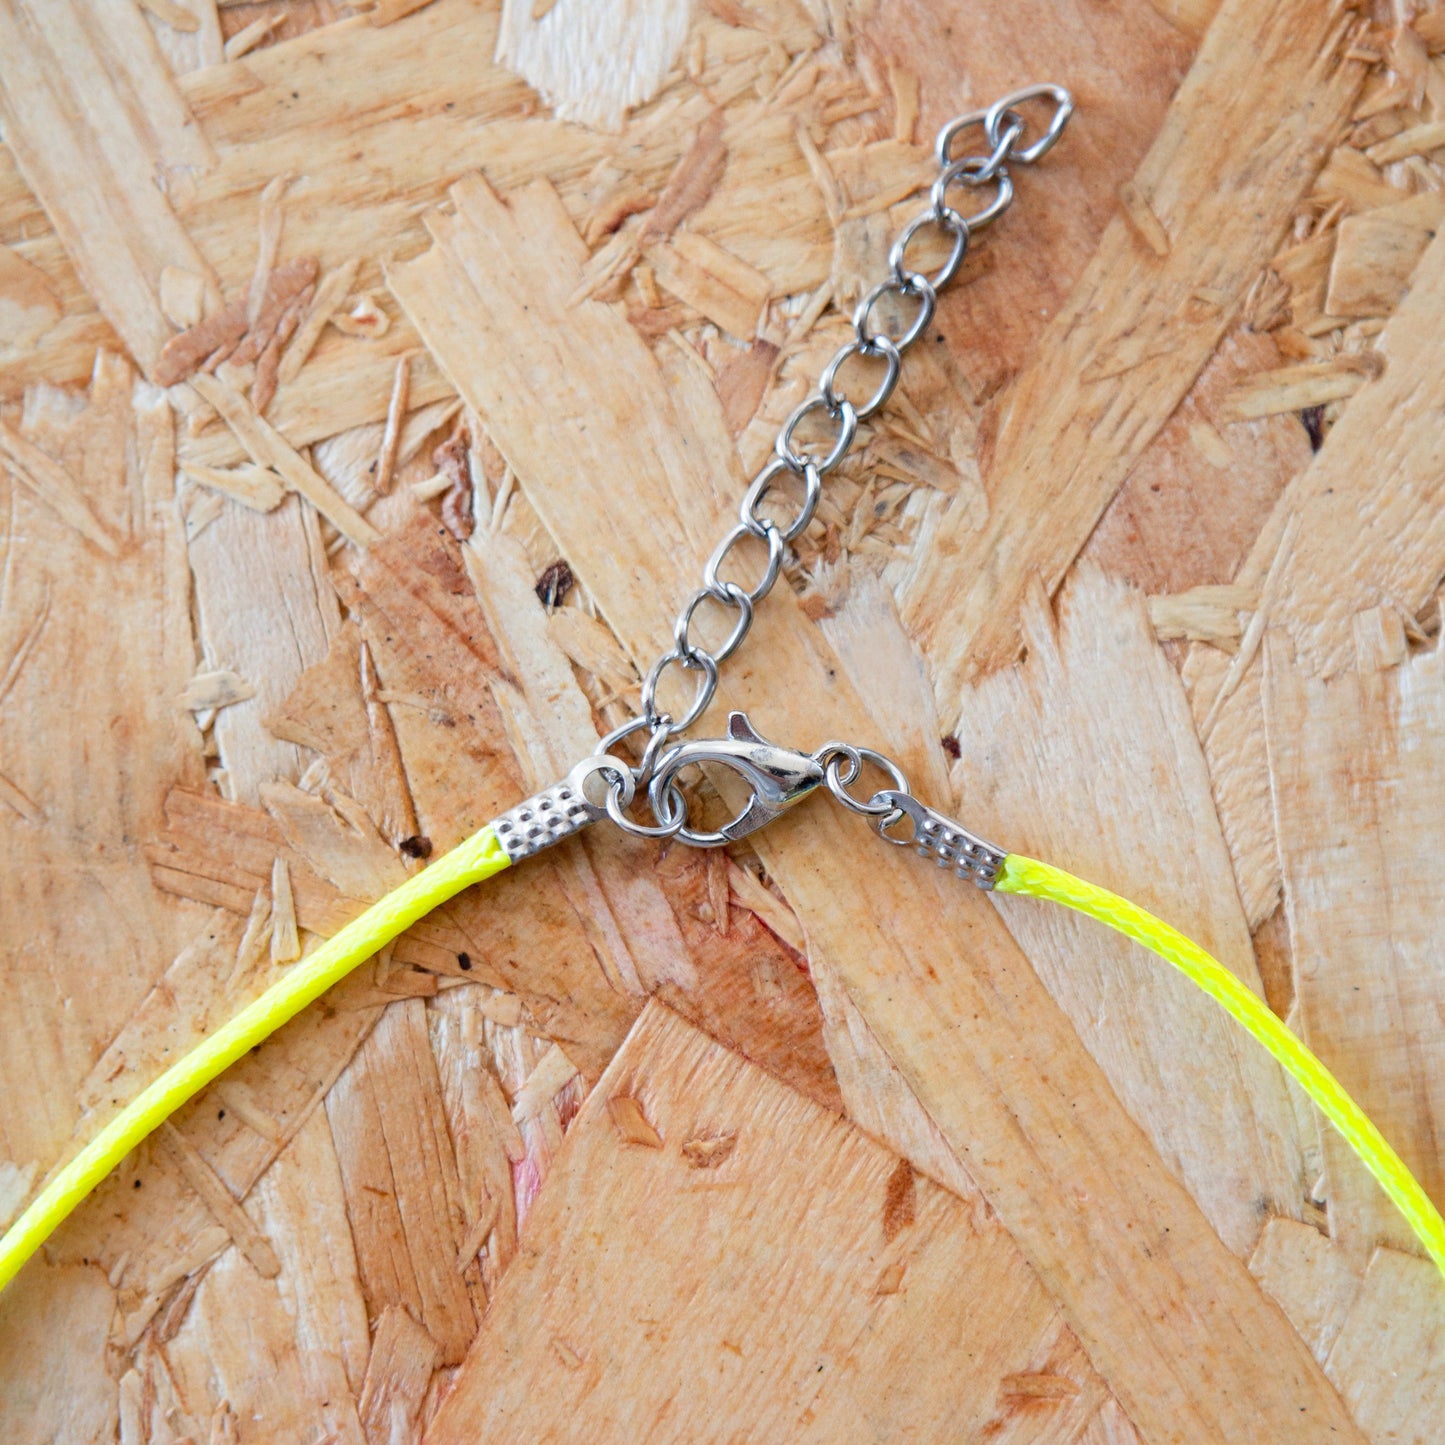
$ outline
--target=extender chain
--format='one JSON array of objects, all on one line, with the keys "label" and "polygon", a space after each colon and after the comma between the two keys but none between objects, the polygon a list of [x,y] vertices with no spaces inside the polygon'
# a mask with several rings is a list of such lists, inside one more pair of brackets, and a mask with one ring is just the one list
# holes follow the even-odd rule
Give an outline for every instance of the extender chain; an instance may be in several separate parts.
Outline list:
[{"label": "extender chain", "polygon": [[[924,334],[934,317],[938,292],[953,278],[966,256],[971,236],[996,220],[1013,202],[1009,164],[1033,165],[1057,143],[1074,111],[1073,98],[1062,85],[1042,84],[1020,89],[944,125],[934,145],[939,168],[925,208],[903,228],[889,250],[889,275],[862,298],[852,314],[853,336],[828,362],[815,393],[794,410],[779,431],[773,454],[753,480],[741,502],[738,523],[724,536],[704,567],[703,584],[685,602],[674,624],[672,647],[655,661],[642,684],[640,713],[603,737],[595,753],[563,781],[505,814],[497,829],[510,856],[524,857],[605,816],[630,834],[714,847],[744,836],[823,782],[843,805],[869,818],[884,837],[917,850],[989,888],[1004,854],[912,798],[898,765],[869,749],[833,742],[811,755],[777,747],[758,736],[740,713],[731,715],[728,740],[666,745],[700,718],[715,697],[720,666],[739,648],[752,626],[754,610],[778,581],[789,548],[811,523],[821,496],[822,478],[839,465],[855,442],[858,426],[887,404],[898,382],[903,354]],[[743,813],[715,833],[687,827],[687,804],[675,780],[682,769],[705,761],[742,773],[753,794]],[[687,710],[676,718],[658,706],[659,683],[672,665],[697,675]],[[751,588],[721,574],[735,551],[752,539],[767,548],[762,575]],[[731,629],[721,644],[705,648],[692,634],[697,611],[707,601],[730,611]],[[946,261],[931,275],[909,267],[909,245],[930,229],[950,246]],[[854,400],[842,374],[855,361],[883,369],[867,400]],[[866,761],[888,774],[895,786],[864,799],[848,793]],[[890,335],[876,312],[887,298],[911,317],[900,335]],[[645,731],[649,736],[635,768],[611,753],[621,741]],[[778,510],[780,483],[801,478],[802,498],[789,518]],[[638,824],[624,811],[645,790],[657,824]],[[985,203],[968,215],[949,201],[951,195],[992,190]],[[955,142],[976,128],[988,152],[954,157]],[[1021,106],[1048,106],[1047,124],[1032,139]],[[805,444],[796,435],[809,418],[831,436]],[[906,819],[911,824],[906,837],[889,831]]]}]

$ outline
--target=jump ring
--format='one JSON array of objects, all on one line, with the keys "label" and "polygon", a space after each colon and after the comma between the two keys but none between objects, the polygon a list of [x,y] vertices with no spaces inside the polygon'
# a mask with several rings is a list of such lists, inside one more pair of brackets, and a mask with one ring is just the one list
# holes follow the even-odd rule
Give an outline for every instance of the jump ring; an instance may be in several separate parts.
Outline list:
[{"label": "jump ring", "polygon": [[[826,784],[833,796],[849,810],[866,817],[881,818],[897,810],[892,801],[878,802],[879,793],[866,801],[854,797],[848,790],[848,786],[857,779],[861,762],[867,762],[887,774],[899,793],[909,793],[907,778],[895,762],[871,748],[830,743],[813,756],[824,766]],[[845,773],[843,763],[850,765]]]},{"label": "jump ring", "polygon": [[[767,595],[779,576],[784,558],[785,544],[783,534],[772,523],[766,523],[764,535],[760,538],[747,524],[741,523],[727,533],[704,567],[704,587],[721,602],[726,600],[726,587],[733,585],[746,592],[750,602],[755,605]],[[741,583],[730,584],[719,577],[719,570],[734,547],[748,537],[767,541],[768,557],[764,575],[752,589],[743,589]]]},{"label": "jump ring", "polygon": [[947,260],[929,280],[935,290],[940,290],[952,280],[967,253],[970,236],[969,225],[957,211],[945,205],[941,211],[928,210],[913,219],[895,241],[889,252],[889,263],[895,280],[901,287],[910,273],[906,264],[906,248],[920,229],[931,224],[950,232],[953,238],[952,250]]},{"label": "jump ring", "polygon": [[676,811],[672,816],[662,818],[658,826],[639,824],[626,817],[623,808],[627,805],[622,801],[620,789],[615,786],[608,789],[605,805],[609,818],[620,828],[634,836],[649,838],[671,838],[679,833],[686,821],[686,801],[673,784],[663,796],[676,806]]},{"label": "jump ring", "polygon": [[600,756],[611,753],[615,746],[644,728],[655,727],[664,720],[670,725],[671,719],[665,714],[659,714],[655,720],[645,715],[635,716],[606,734],[599,742],[594,752],[594,756]]},{"label": "jump ring", "polygon": [[[767,542],[769,529],[779,533],[783,542],[791,543],[804,532],[812,520],[821,496],[821,478],[817,466],[811,462],[798,474],[784,459],[774,454],[768,461],[751,484],[740,506],[741,525],[756,537]],[[783,474],[803,477],[805,490],[803,504],[797,516],[789,526],[783,527],[775,521],[758,516],[757,509],[777,478]]]},{"label": "jump ring", "polygon": [[[869,347],[886,338],[900,352],[912,345],[932,321],[936,304],[936,293],[928,278],[918,273],[911,273],[902,281],[891,277],[873,288],[859,303],[853,315],[853,326],[860,343]],[[877,303],[887,295],[910,296],[917,299],[919,310],[908,329],[900,337],[885,337],[886,333],[870,331],[871,314]]]},{"label": "jump ring", "polygon": [[[718,665],[730,658],[749,632],[753,619],[753,603],[749,595],[735,582],[727,581],[719,584],[723,597],[705,587],[695,592],[678,616],[674,628],[675,649],[686,659],[702,651],[707,651]],[[706,649],[700,648],[690,640],[689,631],[692,619],[698,606],[705,601],[711,601],[724,606],[730,605],[738,611],[739,617],[727,639],[719,646]]]},{"label": "jump ring", "polygon": [[965,177],[978,174],[971,169],[979,158],[964,158],[946,168],[934,182],[930,192],[930,199],[934,216],[951,209],[947,201],[947,193],[950,187],[960,181],[965,185],[982,183],[982,179],[990,179],[998,189],[993,199],[976,214],[965,216],[954,210],[972,231],[981,230],[998,218],[1012,202],[1014,193],[1012,182],[1006,170],[1000,170],[993,176],[970,182]]},{"label": "jump ring", "polygon": [[1075,105],[1072,95],[1065,87],[1050,83],[1043,83],[1018,90],[1002,97],[988,107],[983,116],[984,129],[993,144],[999,139],[999,128],[1004,118],[1009,117],[1023,121],[1016,108],[1033,100],[1048,99],[1054,102],[1055,109],[1043,134],[1035,141],[1022,150],[1010,149],[1009,159],[1022,164],[1032,164],[1038,161],[1057,143],[1074,111]]},{"label": "jump ring", "polygon": [[641,702],[643,713],[654,724],[664,716],[656,710],[656,694],[662,675],[671,663],[680,663],[685,669],[701,671],[692,702],[686,712],[674,722],[669,723],[669,734],[684,732],[694,724],[706,709],[715,693],[718,677],[718,663],[708,652],[696,648],[689,658],[675,649],[662,655],[653,666],[643,684]]},{"label": "jump ring", "polygon": [[[828,473],[836,466],[852,445],[856,431],[858,415],[853,405],[841,398],[835,408],[822,395],[816,395],[804,401],[790,416],[781,430],[776,443],[776,453],[796,472],[802,472],[809,463],[816,467],[820,475]],[[804,419],[820,409],[837,423],[838,429],[830,450],[822,457],[810,456],[796,451],[793,446],[793,434]]]},{"label": "jump ring", "polygon": [[901,366],[901,357],[898,347],[885,335],[880,335],[867,342],[856,339],[841,347],[826,367],[820,380],[820,395],[825,405],[831,410],[840,408],[848,399],[835,391],[836,376],[840,368],[853,356],[882,357],[885,363],[885,372],[867,403],[854,408],[858,421],[867,420],[886,404],[898,382]]}]

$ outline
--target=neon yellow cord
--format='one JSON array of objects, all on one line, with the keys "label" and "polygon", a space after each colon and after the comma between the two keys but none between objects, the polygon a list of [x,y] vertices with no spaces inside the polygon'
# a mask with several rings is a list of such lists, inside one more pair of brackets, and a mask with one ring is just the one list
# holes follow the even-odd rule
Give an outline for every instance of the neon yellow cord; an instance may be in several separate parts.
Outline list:
[{"label": "neon yellow cord", "polygon": [[[59,1169],[0,1241],[0,1289],[4,1288],[65,1218],[134,1147],[227,1067],[427,913],[468,887],[505,869],[511,862],[490,825],[373,905],[141,1092],[67,1164]],[[1157,918],[1127,900],[1037,860],[1010,853],[997,873],[997,891],[1052,900],[1088,915],[1136,941],[1181,970],[1267,1048],[1311,1096],[1392,1199],[1445,1275],[1445,1220],[1378,1129],[1313,1053],[1245,986],[1200,947]]]},{"label": "neon yellow cord", "polygon": [[1000,868],[995,886],[998,891],[1047,899],[1081,912],[1127,936],[1178,968],[1217,1002],[1295,1078],[1348,1143],[1401,1212],[1428,1253],[1445,1276],[1445,1219],[1372,1121],[1308,1047],[1277,1018],[1267,1005],[1208,953],[1161,920],[1123,898],[1050,865],[1018,854],[1009,854]]},{"label": "neon yellow cord", "polygon": [[490,825],[391,892],[296,965],[241,1012],[151,1083],[66,1165],[59,1169],[0,1241],[0,1289],[4,1288],[65,1218],[137,1144],[230,1065],[427,913],[468,887],[505,869],[511,862]]}]

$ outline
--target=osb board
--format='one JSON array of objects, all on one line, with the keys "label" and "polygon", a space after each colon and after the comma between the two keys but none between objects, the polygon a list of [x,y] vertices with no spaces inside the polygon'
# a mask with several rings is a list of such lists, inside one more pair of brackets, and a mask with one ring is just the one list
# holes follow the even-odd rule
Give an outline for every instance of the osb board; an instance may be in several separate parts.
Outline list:
[{"label": "osb board", "polygon": [[[216,4],[214,0],[0,0],[0,483],[6,499],[0,619],[0,823],[5,839],[0,1216],[171,1059],[379,893],[573,760],[620,718],[748,476],[845,331],[842,311],[880,269],[941,119],[1029,80],[1069,83],[1081,112],[952,288],[890,407],[865,428],[719,694],[769,733],[810,746],[841,732],[894,752],[929,799],[1151,905],[1211,946],[1337,1066],[1433,1190],[1445,1073],[1430,949],[1439,912],[1438,688],[1443,386],[1434,351],[1445,306],[1445,19],[1292,0],[1046,5],[543,3]],[[1145,956],[1017,900],[997,910],[815,804],[727,857],[591,836],[443,909],[215,1085],[119,1170],[0,1299],[0,1418],[6,1440],[816,1439],[1435,1440],[1444,1434],[1439,1281],[1271,1064]]]}]

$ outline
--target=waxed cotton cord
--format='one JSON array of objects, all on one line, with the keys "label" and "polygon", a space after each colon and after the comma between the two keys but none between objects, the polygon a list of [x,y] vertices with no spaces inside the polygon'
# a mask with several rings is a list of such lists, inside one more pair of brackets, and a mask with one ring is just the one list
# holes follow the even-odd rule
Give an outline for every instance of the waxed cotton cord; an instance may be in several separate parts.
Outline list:
[{"label": "waxed cotton cord", "polygon": [[[52,1178],[0,1241],[0,1289],[4,1288],[65,1218],[133,1148],[231,1064],[415,922],[465,888],[507,868],[511,861],[490,825],[382,899],[303,960],[253,1002],[149,1085]],[[1052,866],[1018,854],[1008,854],[998,871],[996,891],[1057,901],[1108,925],[1180,969],[1269,1050],[1324,1112],[1400,1210],[1436,1264],[1445,1275],[1445,1220],[1375,1125],[1311,1051],[1238,979],[1196,944],[1134,903]]]},{"label": "waxed cotton cord", "polygon": [[1261,999],[1207,952],[1164,922],[1128,900],[1052,866],[1016,853],[1007,855],[995,883],[996,891],[1047,899],[1087,915],[1135,941],[1176,967],[1224,1008],[1230,1016],[1259,1041],[1307,1092],[1393,1201],[1439,1269],[1445,1276],[1445,1220],[1378,1128],[1313,1052],[1279,1020]]},{"label": "waxed cotton cord", "polygon": [[466,888],[507,868],[511,861],[490,825],[388,894],[294,966],[247,1007],[170,1067],[117,1115],[68,1163],[60,1168],[0,1240],[0,1289],[4,1288],[59,1225],[135,1146],[223,1071],[418,920]]}]

